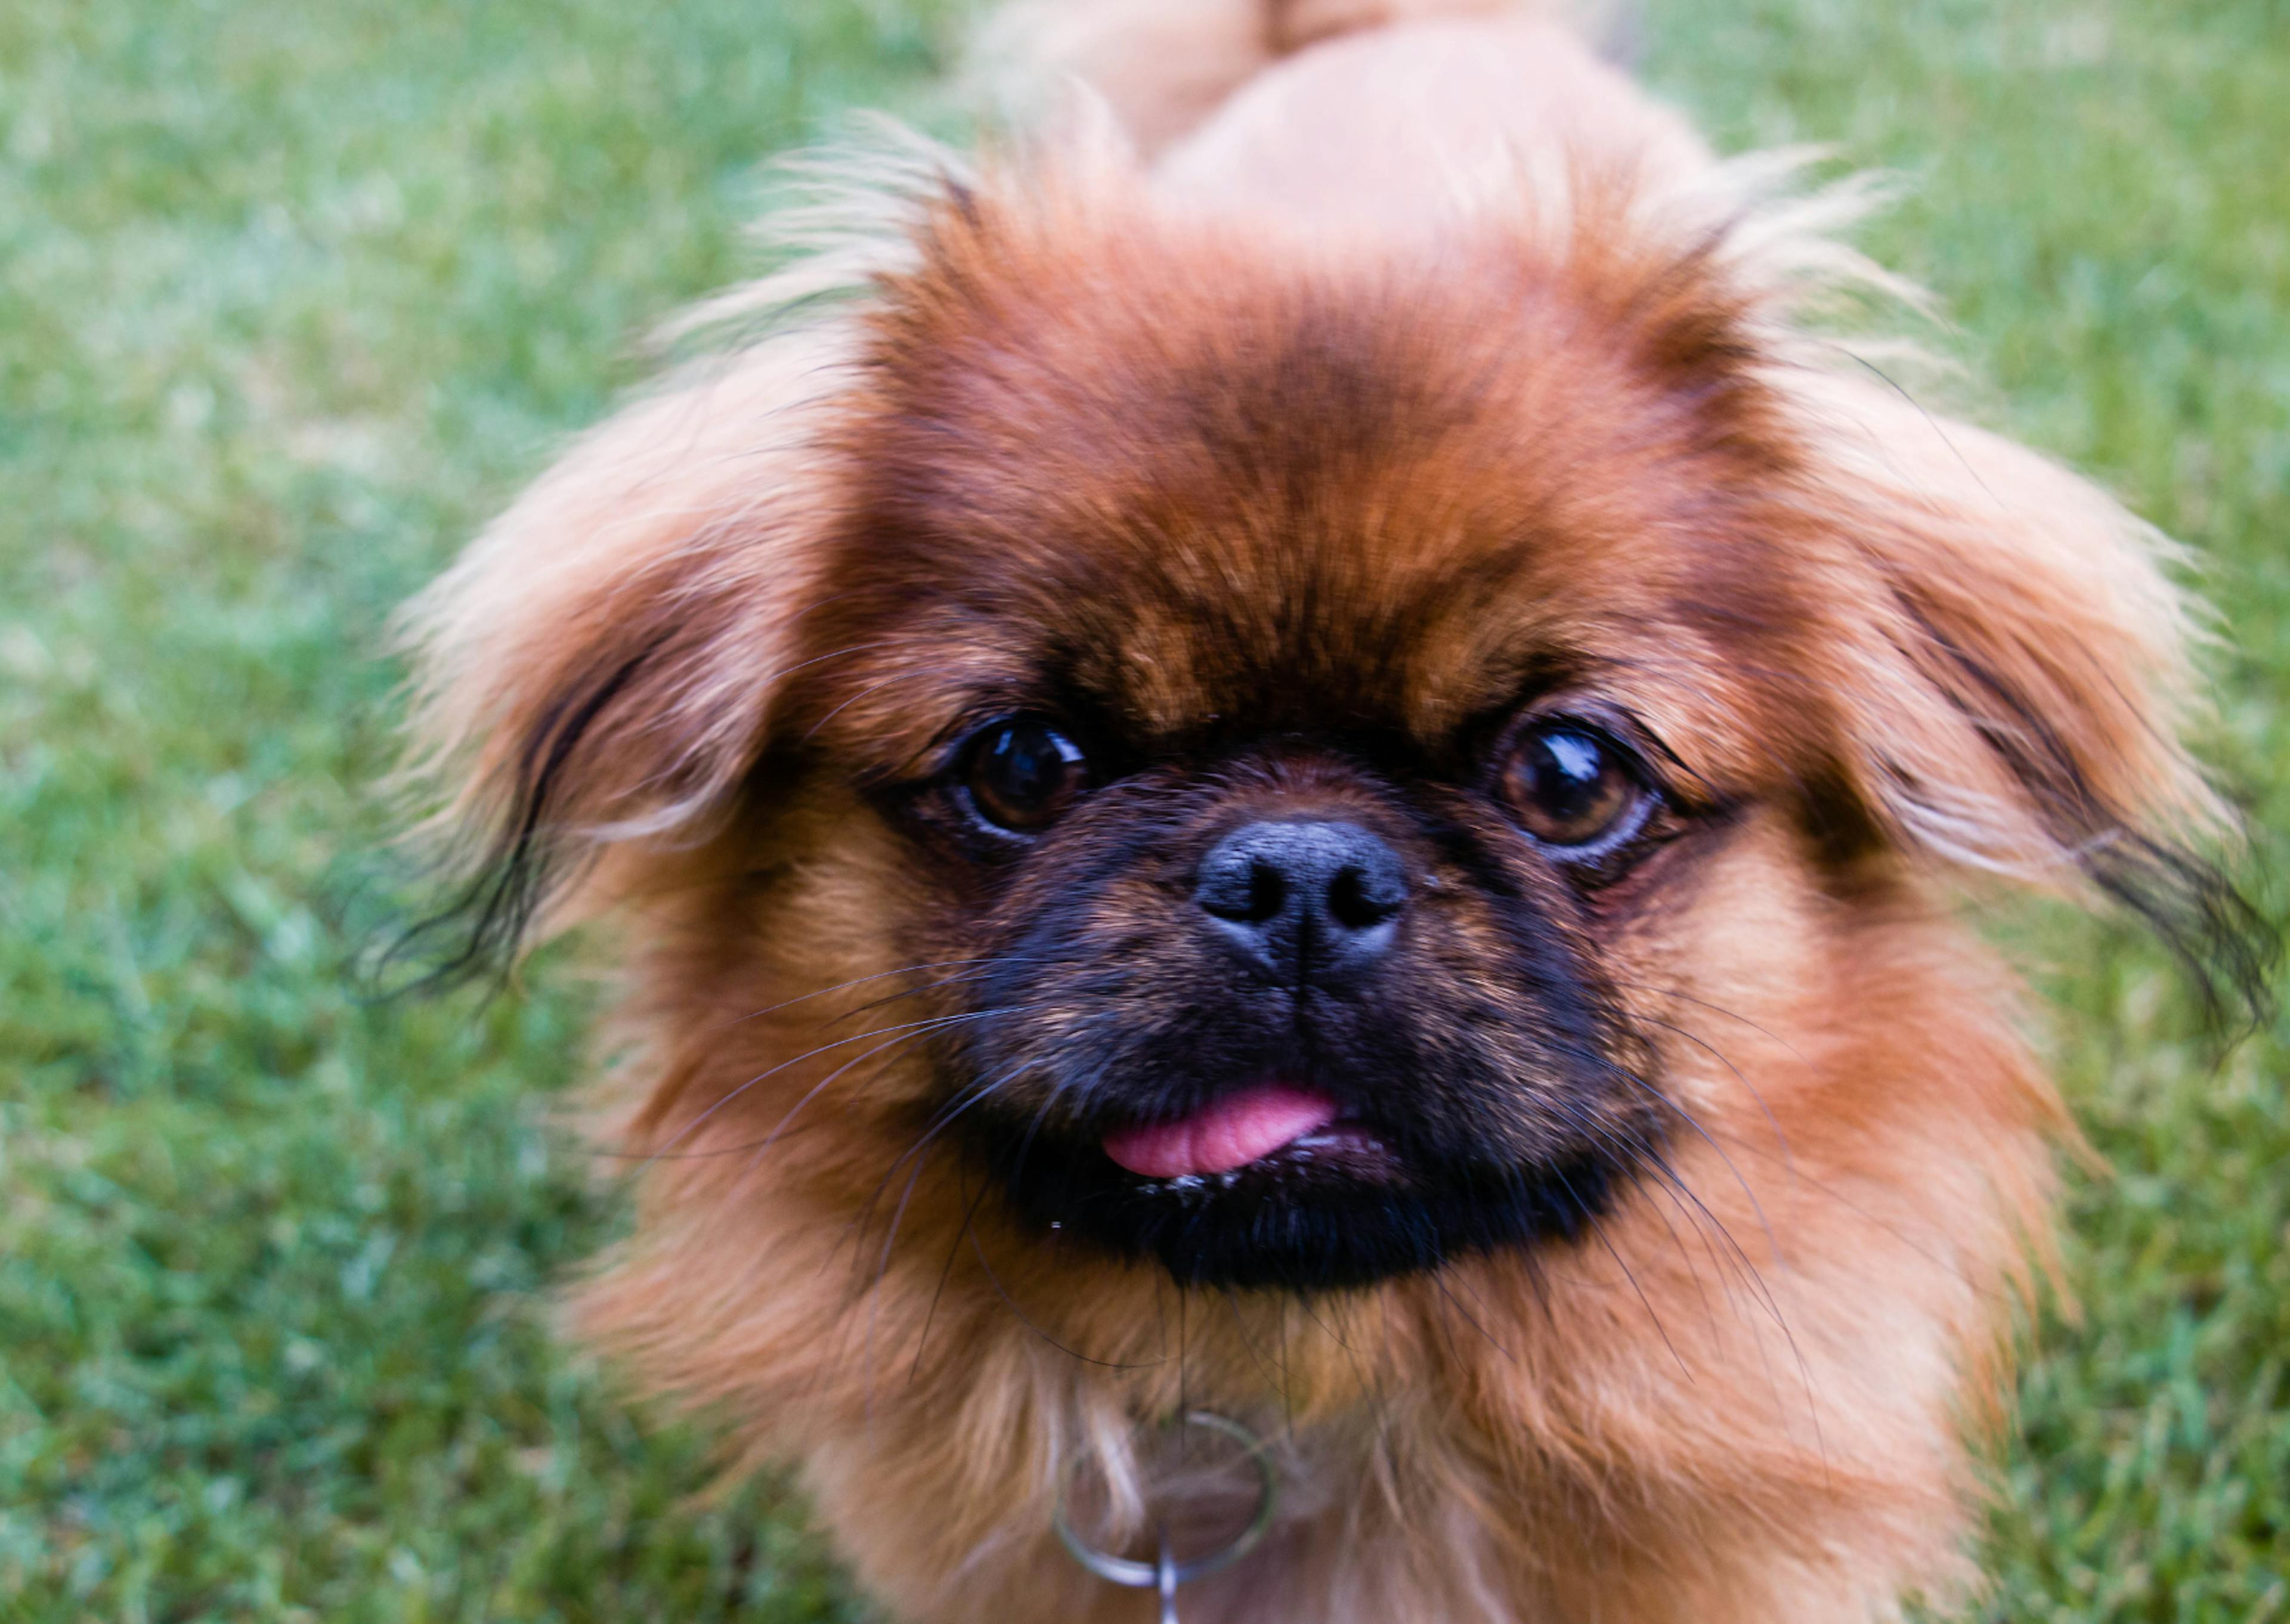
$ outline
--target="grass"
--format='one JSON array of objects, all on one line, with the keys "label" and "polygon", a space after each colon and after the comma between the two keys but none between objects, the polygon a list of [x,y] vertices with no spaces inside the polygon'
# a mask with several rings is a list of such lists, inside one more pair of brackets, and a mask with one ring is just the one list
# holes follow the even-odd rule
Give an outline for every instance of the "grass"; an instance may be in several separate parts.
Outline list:
[{"label": "grass", "polygon": [[[629,339],[652,319],[740,273],[758,159],[862,103],[924,112],[953,32],[946,12],[869,0],[630,6],[615,0],[16,0],[0,11],[0,1616],[28,1620],[826,1619],[856,1616],[789,1504],[768,1484],[703,1505],[704,1442],[638,1426],[548,1332],[546,1290],[612,1228],[614,1199],[548,1117],[589,1012],[580,982],[547,964],[512,998],[372,1004],[341,971],[393,903],[372,783],[389,758],[395,673],[379,653],[383,617],[639,369]],[[2101,476],[2196,549],[2226,617],[2210,752],[2263,829],[2290,828],[2290,6],[2278,0],[1655,0],[1646,71],[1732,146],[1822,139],[1917,182],[1875,245],[1943,294],[1994,394],[1988,415]],[[2068,1253],[2084,1313],[2042,1318],[1985,1546],[1994,1620],[2213,1621],[2290,1618],[2290,1109],[2278,1031],[2211,1066],[2178,980],[2125,929],[2013,917],[2051,964],[2061,1068],[2110,1175],[2075,1175]]]}]

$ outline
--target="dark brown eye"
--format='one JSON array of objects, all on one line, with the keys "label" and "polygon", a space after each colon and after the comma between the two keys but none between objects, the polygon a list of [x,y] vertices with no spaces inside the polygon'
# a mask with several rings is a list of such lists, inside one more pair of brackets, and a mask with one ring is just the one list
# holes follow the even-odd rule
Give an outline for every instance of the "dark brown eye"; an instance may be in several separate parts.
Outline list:
[{"label": "dark brown eye", "polygon": [[963,759],[959,778],[979,817],[990,825],[1013,832],[1031,833],[1045,828],[1068,810],[1085,785],[1085,764],[1079,747],[1040,720],[1021,717],[991,724],[973,737]]},{"label": "dark brown eye", "polygon": [[1595,731],[1560,717],[1533,724],[1518,737],[1501,772],[1500,788],[1519,822],[1539,840],[1557,848],[1591,848],[1636,822],[1649,797],[1622,749]]}]

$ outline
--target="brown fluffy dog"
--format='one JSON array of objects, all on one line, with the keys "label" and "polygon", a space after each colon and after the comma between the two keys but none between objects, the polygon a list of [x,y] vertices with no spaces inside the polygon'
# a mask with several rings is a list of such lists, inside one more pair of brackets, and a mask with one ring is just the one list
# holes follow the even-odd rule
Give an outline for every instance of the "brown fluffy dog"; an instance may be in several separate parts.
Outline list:
[{"label": "brown fluffy dog", "polygon": [[2018,1029],[2014,982],[1956,916],[1970,873],[2128,900],[2186,939],[2232,922],[2233,899],[2183,851],[2220,813],[2177,744],[2184,615],[2142,526],[2090,486],[1986,432],[1932,419],[1805,328],[1808,300],[1883,278],[1820,234],[1822,202],[1775,202],[1553,22],[1489,4],[1138,0],[1036,13],[1007,30],[1094,82],[1093,107],[991,172],[877,191],[882,221],[734,303],[782,320],[581,443],[419,605],[424,744],[485,849],[469,899],[479,949],[609,910],[629,951],[616,1090],[641,1171],[637,1229],[580,1295],[581,1319],[648,1388],[710,1409],[751,1460],[792,1458],[843,1554],[902,1618],[1005,1623],[1149,1616],[1057,1548],[1050,1514],[1073,1461],[1099,1464],[1119,1533],[1151,1516],[1142,1441],[1192,1405],[1276,1439],[1285,1496],[1267,1544],[1181,1596],[1188,1620],[1844,1620],[1962,1590],[1971,1476],[1960,1434],[1995,1412],[2010,1301],[2045,1234],[2060,1105]]}]

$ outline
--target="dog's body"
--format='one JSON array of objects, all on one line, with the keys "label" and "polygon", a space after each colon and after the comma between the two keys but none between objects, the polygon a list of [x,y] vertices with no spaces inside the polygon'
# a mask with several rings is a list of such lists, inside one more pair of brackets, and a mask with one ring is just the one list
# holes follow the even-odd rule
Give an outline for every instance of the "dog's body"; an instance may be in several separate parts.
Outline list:
[{"label": "dog's body", "polygon": [[[1843,1620],[1963,1590],[1972,1478],[1959,1436],[1996,1412],[2009,1305],[2045,1233],[2058,1104],[2016,1028],[2012,980],[1953,917],[1951,876],[1974,868],[2217,912],[2212,883],[2168,843],[2214,809],[2174,740],[2181,614],[2134,521],[2039,459],[1823,364],[1790,317],[1852,260],[1771,208],[1559,23],[1492,5],[1140,0],[1047,16],[1034,36],[1099,85],[1141,156],[1082,132],[1016,176],[951,183],[885,244],[872,292],[629,413],[574,452],[424,602],[427,739],[496,842],[474,895],[481,934],[511,932],[553,873],[557,918],[617,908],[633,947],[618,1090],[643,1167],[637,1230],[580,1296],[581,1321],[653,1388],[712,1407],[749,1460],[790,1459],[860,1579],[906,1619],[997,1622],[1149,1617],[1057,1548],[1051,1508],[1077,1458],[1101,1462],[1134,1529],[1137,1439],[1194,1406],[1276,1439],[1285,1496],[1264,1548],[1181,1597],[1196,1621]],[[1261,986],[1193,928],[1231,836],[1269,824],[1389,853],[1402,933],[1368,986],[1291,966]],[[1210,1138],[1341,1105],[1350,1163],[1298,1175],[1245,1212],[1202,1186]],[[1293,878],[1309,859],[1272,845],[1247,873]],[[1585,748],[1623,764],[1550,789]],[[1592,831],[1584,784],[1633,809]],[[1288,1036],[1249,1025],[1277,996]]]}]

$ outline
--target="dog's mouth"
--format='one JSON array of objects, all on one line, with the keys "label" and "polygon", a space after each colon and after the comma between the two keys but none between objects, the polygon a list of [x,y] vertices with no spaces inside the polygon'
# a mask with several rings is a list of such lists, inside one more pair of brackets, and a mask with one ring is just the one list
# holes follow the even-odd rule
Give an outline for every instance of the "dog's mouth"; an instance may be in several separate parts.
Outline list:
[{"label": "dog's mouth", "polygon": [[1110,1161],[1144,1181],[1147,1189],[1179,1192],[1202,1188],[1213,1180],[1228,1188],[1250,1177],[1334,1178],[1397,1183],[1403,1169],[1388,1142],[1357,1116],[1324,1091],[1274,1079],[1221,1098],[1186,1116],[1119,1129],[1105,1135],[1101,1147]]},{"label": "dog's mouth", "polygon": [[1008,1194],[1020,1223],[1059,1247],[1079,1243],[1121,1257],[1157,1259],[1180,1283],[1313,1292],[1346,1288],[1440,1267],[1461,1254],[1575,1236],[1607,1208],[1624,1170],[1604,1146],[1588,1146],[1531,1164],[1495,1164],[1413,1142],[1406,1133],[1311,1084],[1274,1077],[1220,1096],[1182,1116],[1121,1123],[1096,1130],[1049,1127],[985,1108],[965,1118],[966,1136]]}]

